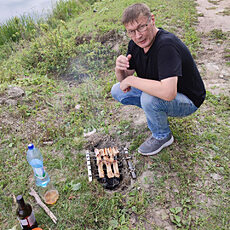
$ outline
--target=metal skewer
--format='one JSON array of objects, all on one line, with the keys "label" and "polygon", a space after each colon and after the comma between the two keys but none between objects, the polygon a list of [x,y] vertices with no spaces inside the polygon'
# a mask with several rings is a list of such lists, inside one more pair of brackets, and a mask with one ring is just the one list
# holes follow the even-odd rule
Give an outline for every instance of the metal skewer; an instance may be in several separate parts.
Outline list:
[{"label": "metal skewer", "polygon": [[135,168],[134,168],[132,163],[131,158],[129,155],[128,150],[127,148],[124,148],[125,154],[124,153],[125,157],[125,158],[127,162],[129,170],[133,179],[137,179],[136,178]]},{"label": "metal skewer", "polygon": [[88,176],[89,182],[92,182],[92,172],[91,168],[90,155],[89,150],[86,150],[86,157],[88,172]]}]

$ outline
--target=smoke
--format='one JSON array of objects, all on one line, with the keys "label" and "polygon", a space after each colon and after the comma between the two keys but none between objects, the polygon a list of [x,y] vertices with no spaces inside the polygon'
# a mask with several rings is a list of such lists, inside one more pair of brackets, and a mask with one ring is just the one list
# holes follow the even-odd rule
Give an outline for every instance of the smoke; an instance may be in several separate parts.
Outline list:
[{"label": "smoke", "polygon": [[78,81],[76,82],[81,83],[86,79],[92,77],[92,78],[96,77],[96,78],[100,76],[100,74],[106,71],[109,71],[115,64],[115,58],[117,57],[117,53],[110,47],[105,46],[101,44],[96,43],[95,47],[81,47],[81,52],[78,52],[78,55],[74,58],[69,61],[69,65],[66,72],[60,76],[62,79],[68,81]]}]

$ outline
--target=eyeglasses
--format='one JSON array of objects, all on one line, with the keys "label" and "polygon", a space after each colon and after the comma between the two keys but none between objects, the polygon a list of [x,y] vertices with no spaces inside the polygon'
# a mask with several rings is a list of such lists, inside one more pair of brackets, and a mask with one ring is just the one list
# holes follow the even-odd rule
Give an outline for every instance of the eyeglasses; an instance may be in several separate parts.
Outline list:
[{"label": "eyeglasses", "polygon": [[151,17],[149,17],[147,23],[142,25],[139,25],[137,29],[133,30],[128,30],[127,33],[130,37],[132,37],[136,35],[136,31],[139,31],[137,32],[142,33],[146,31],[147,30],[147,26],[148,26],[151,20]]}]

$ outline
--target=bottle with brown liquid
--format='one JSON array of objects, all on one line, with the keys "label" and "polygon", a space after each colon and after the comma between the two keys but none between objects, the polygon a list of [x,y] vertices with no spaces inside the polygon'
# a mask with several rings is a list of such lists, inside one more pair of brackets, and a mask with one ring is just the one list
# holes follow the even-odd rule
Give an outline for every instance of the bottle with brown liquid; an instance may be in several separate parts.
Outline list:
[{"label": "bottle with brown liquid", "polygon": [[16,199],[18,204],[18,207],[16,211],[17,217],[20,223],[22,229],[26,230],[30,230],[34,228],[38,227],[31,205],[29,203],[25,203],[22,195],[18,195]]}]

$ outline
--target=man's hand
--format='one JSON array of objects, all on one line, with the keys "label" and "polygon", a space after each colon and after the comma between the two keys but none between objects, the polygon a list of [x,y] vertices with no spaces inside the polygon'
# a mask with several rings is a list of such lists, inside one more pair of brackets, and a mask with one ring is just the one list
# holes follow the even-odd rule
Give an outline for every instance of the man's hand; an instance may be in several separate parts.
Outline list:
[{"label": "man's hand", "polygon": [[128,77],[121,81],[120,84],[120,89],[125,93],[131,90],[131,86],[129,81],[132,76],[128,76]]},{"label": "man's hand", "polygon": [[123,55],[121,55],[117,58],[116,63],[115,72],[117,79],[119,82],[123,81],[126,77],[134,74],[135,70],[130,70],[128,69],[130,65],[129,66],[129,62],[132,56],[131,55],[130,53],[127,57]]},{"label": "man's hand", "polygon": [[126,71],[129,67],[129,60],[131,59],[131,55],[130,53],[127,57],[123,55],[121,55],[117,58],[116,63],[116,68],[117,70],[121,70]]}]

